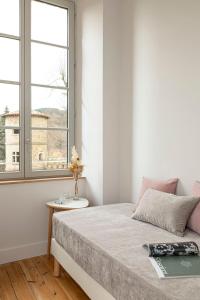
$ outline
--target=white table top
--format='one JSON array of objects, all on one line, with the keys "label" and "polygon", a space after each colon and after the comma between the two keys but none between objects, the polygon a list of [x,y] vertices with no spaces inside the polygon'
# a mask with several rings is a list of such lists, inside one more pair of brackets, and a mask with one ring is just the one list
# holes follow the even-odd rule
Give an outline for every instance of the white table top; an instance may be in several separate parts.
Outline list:
[{"label": "white table top", "polygon": [[59,203],[59,200],[55,200],[47,202],[46,205],[49,207],[56,209],[64,210],[71,209],[77,209],[84,208],[89,206],[89,201],[87,199],[83,198],[79,198],[78,200],[74,200],[73,198],[69,198],[62,201],[62,204]]}]

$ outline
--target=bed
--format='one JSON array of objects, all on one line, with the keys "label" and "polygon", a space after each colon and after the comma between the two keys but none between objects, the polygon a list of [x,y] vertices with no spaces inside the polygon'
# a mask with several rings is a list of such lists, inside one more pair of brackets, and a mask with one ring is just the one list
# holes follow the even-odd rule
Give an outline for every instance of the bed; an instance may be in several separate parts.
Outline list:
[{"label": "bed", "polygon": [[200,278],[172,279],[164,280],[160,280],[157,275],[148,258],[146,251],[141,246],[146,242],[166,242],[187,241],[194,240],[200,247],[200,237],[192,231],[187,230],[184,238],[178,237],[166,231],[152,225],[131,219],[130,217],[134,209],[134,205],[129,203],[124,203],[88,208],[75,211],[55,213],[53,217],[53,237],[51,251],[55,259],[55,275],[59,275],[59,264],[61,264],[64,268],[84,290],[92,300],[179,300],[200,299]]}]

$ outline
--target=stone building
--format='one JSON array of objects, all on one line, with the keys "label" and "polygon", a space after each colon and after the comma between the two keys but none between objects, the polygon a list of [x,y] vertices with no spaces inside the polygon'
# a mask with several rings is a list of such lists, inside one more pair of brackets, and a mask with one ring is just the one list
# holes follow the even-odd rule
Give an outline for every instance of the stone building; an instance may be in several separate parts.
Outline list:
[{"label": "stone building", "polygon": [[[19,147],[19,129],[6,129],[5,132],[5,171],[18,171],[19,169],[20,154]],[[47,147],[48,143],[47,136],[47,130],[32,130],[32,161],[34,169],[39,169],[39,170],[47,168],[48,152],[48,148]],[[48,116],[42,113],[38,112],[33,112],[31,118],[32,123],[32,127],[40,127],[47,128],[48,124]],[[5,126],[19,126],[19,112],[12,112],[11,113],[7,113],[2,116],[5,118]]]},{"label": "stone building", "polygon": [[[31,144],[32,158],[32,169],[35,170],[63,169],[67,169],[67,140],[63,139],[62,135],[61,135],[57,131],[56,135],[49,130],[40,129],[42,130],[32,130]],[[5,129],[5,156],[4,163],[1,163],[1,171],[19,171],[20,154],[19,143],[19,129]],[[49,115],[45,114],[38,111],[34,111],[31,116],[32,127],[40,128],[48,128]],[[19,112],[9,112],[2,115],[4,119],[4,126],[19,126]]]}]

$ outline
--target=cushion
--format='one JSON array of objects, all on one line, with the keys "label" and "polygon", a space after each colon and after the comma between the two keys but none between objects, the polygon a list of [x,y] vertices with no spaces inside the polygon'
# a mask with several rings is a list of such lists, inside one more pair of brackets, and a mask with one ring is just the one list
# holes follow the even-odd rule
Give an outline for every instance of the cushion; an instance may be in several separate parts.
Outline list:
[{"label": "cushion", "polygon": [[162,192],[151,189],[148,189],[145,193],[140,201],[136,210],[132,215],[132,218],[142,221],[150,223],[166,230],[174,234],[179,236],[183,236],[188,219],[193,210],[199,201],[199,198],[184,196],[176,196],[172,194]]},{"label": "cushion", "polygon": [[141,199],[147,189],[149,189],[149,188],[164,192],[174,194],[176,194],[176,190],[178,181],[178,179],[176,178],[165,180],[156,180],[144,177],[143,176],[142,185],[141,187],[139,199]]},{"label": "cushion", "polygon": [[[187,226],[192,230],[199,234],[200,234],[200,202],[195,208],[192,213],[189,219],[188,224]],[[193,196],[198,197],[200,197],[200,182],[196,181],[193,186],[193,193],[192,191]]]}]

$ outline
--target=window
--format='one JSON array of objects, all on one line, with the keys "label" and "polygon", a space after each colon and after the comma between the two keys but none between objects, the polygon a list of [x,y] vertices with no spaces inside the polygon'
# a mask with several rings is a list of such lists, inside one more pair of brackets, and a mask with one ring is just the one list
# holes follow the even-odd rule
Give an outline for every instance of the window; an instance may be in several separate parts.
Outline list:
[{"label": "window", "polygon": [[19,152],[12,152],[12,162],[15,163],[19,163],[20,161],[20,157]]},{"label": "window", "polygon": [[43,159],[43,153],[39,153],[39,158],[38,156],[39,161],[42,161]]},{"label": "window", "polygon": [[13,134],[19,134],[19,129],[13,129]]},{"label": "window", "polygon": [[68,175],[67,168],[70,150],[74,142],[74,3],[67,0],[7,0],[0,2],[0,179],[14,178]]}]

